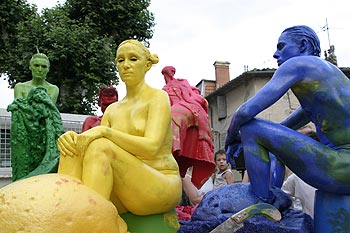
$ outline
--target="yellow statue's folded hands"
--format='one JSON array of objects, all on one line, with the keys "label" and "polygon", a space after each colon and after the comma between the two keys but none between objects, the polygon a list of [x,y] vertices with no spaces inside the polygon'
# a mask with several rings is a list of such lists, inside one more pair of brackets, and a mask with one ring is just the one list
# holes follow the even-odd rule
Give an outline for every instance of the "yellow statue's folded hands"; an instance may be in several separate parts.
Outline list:
[{"label": "yellow statue's folded hands", "polygon": [[72,131],[68,131],[61,136],[60,136],[57,142],[58,146],[58,148],[60,151],[60,155],[63,156],[72,156],[77,155],[77,151],[75,146],[77,141],[77,137],[78,135],[76,132]]}]

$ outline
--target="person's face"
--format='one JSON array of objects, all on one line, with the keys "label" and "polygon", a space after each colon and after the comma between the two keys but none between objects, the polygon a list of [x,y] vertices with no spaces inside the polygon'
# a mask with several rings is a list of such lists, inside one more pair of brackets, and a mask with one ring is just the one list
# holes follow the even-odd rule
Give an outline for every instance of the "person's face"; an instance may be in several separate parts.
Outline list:
[{"label": "person's face", "polygon": [[278,40],[277,49],[275,53],[273,55],[274,58],[277,59],[278,66],[282,65],[284,62],[293,57],[301,55],[299,47],[290,37],[288,37],[286,32],[284,33],[282,33]]},{"label": "person's face", "polygon": [[145,51],[136,45],[131,43],[127,43],[118,48],[117,52],[116,63],[122,81],[129,85],[134,85],[139,83],[144,80],[145,73],[149,70],[152,64],[149,60],[148,62]]},{"label": "person's face", "polygon": [[227,169],[228,165],[227,161],[226,160],[226,155],[224,154],[217,154],[215,160],[215,162],[218,169],[219,167],[219,170],[223,170]]},{"label": "person's face", "polygon": [[49,64],[47,60],[43,58],[34,58],[31,62],[29,68],[30,69],[32,73],[32,77],[36,79],[45,79],[49,70]]}]

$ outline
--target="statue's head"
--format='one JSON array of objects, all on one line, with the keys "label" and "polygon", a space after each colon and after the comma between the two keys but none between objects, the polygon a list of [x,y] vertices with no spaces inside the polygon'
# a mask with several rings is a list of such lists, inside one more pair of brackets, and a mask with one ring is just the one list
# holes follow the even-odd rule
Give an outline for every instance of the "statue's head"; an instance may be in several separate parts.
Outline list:
[{"label": "statue's head", "polygon": [[161,73],[165,76],[168,76],[173,77],[175,75],[176,71],[175,67],[171,66],[166,66],[162,69]]},{"label": "statue's head", "polygon": [[118,101],[118,93],[116,89],[117,88],[111,87],[104,87],[106,88],[102,88],[99,92],[98,106],[102,107],[101,108],[101,110],[104,114],[104,112],[109,105],[117,101]]},{"label": "statue's head", "polygon": [[277,50],[273,56],[273,57],[277,59],[278,65],[282,64],[287,60],[292,57],[299,56],[320,56],[321,51],[319,38],[314,31],[310,27],[303,25],[296,26],[290,27],[284,30],[279,38],[277,46]]},{"label": "statue's head", "polygon": [[[145,45],[138,41],[133,39],[129,39],[124,41],[118,46],[116,56],[115,62],[122,81],[126,82],[127,80],[132,82],[130,84],[135,81],[139,78],[143,78],[146,72],[151,68],[153,64],[157,64],[159,60],[158,56],[155,54],[151,54],[149,50],[145,46]],[[133,72],[133,80],[129,77]],[[129,70],[132,69],[132,72]]]},{"label": "statue's head", "polygon": [[49,59],[45,54],[41,53],[37,53],[33,55],[30,61],[30,64],[32,64],[33,60],[37,58],[46,60],[48,65],[48,67],[50,67],[50,63]]},{"label": "statue's head", "polygon": [[[157,55],[155,54],[151,54],[148,48],[142,43],[136,40],[132,39],[128,39],[120,43],[117,49],[117,56],[118,54],[119,49],[125,45],[130,44],[135,46],[142,50],[145,54],[147,60],[152,62],[152,64],[157,64],[159,61],[159,59]],[[117,63],[117,60],[116,61]]]},{"label": "statue's head", "polygon": [[308,42],[309,46],[308,51],[309,55],[320,56],[321,51],[319,38],[318,37],[314,30],[309,27],[304,25],[299,25],[301,26],[296,26],[290,27],[284,30],[282,33],[286,33],[294,42],[301,46],[302,41],[305,40]]},{"label": "statue's head", "polygon": [[48,57],[45,54],[41,53],[37,53],[33,55],[30,61],[29,68],[30,69],[32,73],[32,77],[36,79],[45,79],[48,72],[49,72],[50,64]]}]

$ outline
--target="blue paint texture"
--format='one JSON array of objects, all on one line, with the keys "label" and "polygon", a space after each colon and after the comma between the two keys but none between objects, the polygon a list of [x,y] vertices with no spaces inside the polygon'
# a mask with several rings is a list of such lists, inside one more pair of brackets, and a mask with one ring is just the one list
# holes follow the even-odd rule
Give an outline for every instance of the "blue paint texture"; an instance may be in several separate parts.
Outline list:
[{"label": "blue paint texture", "polygon": [[[245,208],[261,201],[252,193],[250,183],[235,183],[207,193],[193,214],[191,221],[180,221],[181,226],[177,233],[202,233],[209,232],[227,219],[232,215]],[[289,208],[291,201],[287,194],[278,188],[274,188],[273,192],[277,197],[274,205],[283,210],[282,212],[282,220],[278,222],[273,222],[264,216],[255,216],[246,220],[243,227],[236,232],[240,233],[257,232],[272,233],[313,233],[313,221],[310,216],[298,210]]]}]

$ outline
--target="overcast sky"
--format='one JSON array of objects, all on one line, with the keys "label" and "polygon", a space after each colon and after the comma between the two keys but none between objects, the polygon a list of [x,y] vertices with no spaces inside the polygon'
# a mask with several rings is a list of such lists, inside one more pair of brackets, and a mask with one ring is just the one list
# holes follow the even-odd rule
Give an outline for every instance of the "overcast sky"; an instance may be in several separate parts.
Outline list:
[{"label": "overcast sky", "polygon": [[[320,0],[267,0],[263,1],[253,0],[151,0],[150,11],[154,13],[156,25],[154,29],[154,35],[150,42],[150,51],[159,55],[160,62],[152,68],[146,76],[147,83],[159,89],[165,85],[161,70],[164,66],[171,65],[175,67],[177,71],[175,77],[188,79],[191,85],[195,86],[202,79],[214,80],[214,68],[213,63],[217,60],[230,62],[230,75],[232,79],[244,72],[244,65],[250,69],[277,68],[276,62],[272,56],[275,51],[278,38],[283,29],[291,26],[303,24],[309,26],[314,29],[320,38],[322,53],[329,48],[329,42],[334,45],[339,67],[350,67],[350,61],[350,13],[350,9],[346,0],[336,0],[332,1]],[[2,98],[6,96],[13,97],[13,90],[6,90],[7,82],[1,81],[1,87],[0,92],[2,99],[0,107],[4,108],[12,102],[12,98]],[[57,1],[49,0],[29,0],[28,2],[38,5],[39,9],[56,5]],[[125,95],[124,88],[121,84],[118,88],[120,98]],[[329,32],[329,40],[327,32],[322,30],[328,19]]]}]

